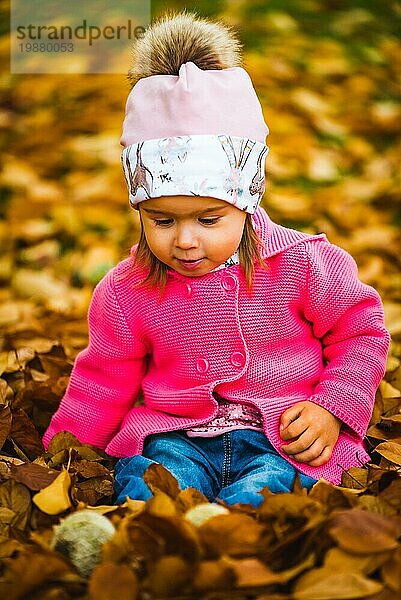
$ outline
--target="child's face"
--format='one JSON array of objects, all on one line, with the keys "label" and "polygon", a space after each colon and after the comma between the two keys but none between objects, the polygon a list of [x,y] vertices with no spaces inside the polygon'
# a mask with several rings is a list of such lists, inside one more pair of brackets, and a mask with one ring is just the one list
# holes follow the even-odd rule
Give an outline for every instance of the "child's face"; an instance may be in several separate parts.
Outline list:
[{"label": "child's face", "polygon": [[242,236],[246,216],[245,212],[222,200],[208,197],[172,196],[165,196],[144,201],[139,204],[139,208],[145,236],[150,249],[158,259],[181,274],[192,277],[204,275],[226,261],[238,247]]}]

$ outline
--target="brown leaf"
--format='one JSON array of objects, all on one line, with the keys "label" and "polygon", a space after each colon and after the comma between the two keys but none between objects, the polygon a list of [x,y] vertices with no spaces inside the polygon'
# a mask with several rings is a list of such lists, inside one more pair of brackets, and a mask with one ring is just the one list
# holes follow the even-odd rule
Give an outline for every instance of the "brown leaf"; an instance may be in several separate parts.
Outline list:
[{"label": "brown leaf", "polygon": [[301,496],[289,493],[282,493],[266,497],[260,506],[258,512],[262,517],[269,516],[283,516],[295,518],[306,518],[315,513],[321,511],[321,506],[311,494],[308,496]]},{"label": "brown leaf", "polygon": [[385,431],[381,429],[376,425],[372,425],[368,430],[367,435],[377,440],[382,440],[386,441],[390,440],[401,444],[401,436],[398,432]]},{"label": "brown leaf", "polygon": [[60,472],[55,471],[34,463],[25,463],[18,465],[11,464],[10,467],[11,474],[16,482],[22,483],[32,490],[37,491],[51,484],[56,479]]},{"label": "brown leaf", "polygon": [[163,538],[145,524],[140,523],[136,519],[126,518],[121,521],[116,533],[112,539],[103,546],[102,551],[103,561],[120,562],[126,561],[130,556],[134,561],[147,562],[153,561],[162,555],[165,548],[165,544]]},{"label": "brown leaf", "polygon": [[[349,508],[357,504],[358,500],[354,493],[354,489],[340,488],[320,479],[314,486],[308,497],[321,502],[321,508],[323,513],[330,512],[335,509]],[[346,477],[345,472],[342,477]]]},{"label": "brown leaf", "polygon": [[10,558],[18,551],[23,549],[23,545],[15,539],[11,539],[0,543],[0,560],[6,558]]},{"label": "brown leaf", "polygon": [[153,594],[157,597],[168,597],[177,594],[184,595],[186,586],[190,583],[193,573],[190,564],[180,556],[176,555],[162,557],[158,560],[150,565],[149,570],[149,575],[144,585]]},{"label": "brown leaf", "polygon": [[388,503],[383,499],[382,500],[379,496],[375,496],[370,494],[360,496],[358,503],[358,506],[365,511],[373,513],[377,513],[382,515],[391,517],[397,515],[397,510],[395,509]]},{"label": "brown leaf", "polygon": [[368,575],[380,568],[388,559],[392,551],[387,551],[383,553],[361,554],[356,554],[350,553],[338,547],[333,547],[328,550],[324,558],[324,567],[327,572],[331,571],[332,573],[345,572],[359,572]]},{"label": "brown leaf", "polygon": [[390,416],[382,417],[380,422],[380,426],[385,428],[387,430],[385,431],[390,431],[399,435],[401,435],[401,414],[395,414]]},{"label": "brown leaf", "polygon": [[257,558],[248,558],[239,560],[229,559],[228,563],[233,568],[237,578],[237,583],[238,587],[248,587],[267,586],[284,583],[279,573],[275,573],[266,565]]},{"label": "brown leaf", "polygon": [[82,446],[71,446],[68,448],[62,449],[52,456],[48,461],[48,466],[56,467],[70,461],[82,460],[82,459],[90,461],[103,461],[104,457],[88,446]]},{"label": "brown leaf", "polygon": [[114,492],[112,480],[101,477],[95,477],[97,478],[92,478],[74,485],[72,491],[72,496],[73,500],[81,501],[93,506],[102,499],[112,497]]},{"label": "brown leaf", "polygon": [[212,557],[217,557],[225,554],[236,557],[240,557],[251,556],[257,553],[262,540],[263,530],[263,526],[254,519],[247,515],[239,513],[233,513],[226,515],[220,515],[212,518],[198,528],[199,537],[204,548],[207,554]]},{"label": "brown leaf", "polygon": [[143,477],[144,480],[154,495],[159,491],[164,493],[174,499],[176,498],[181,491],[177,481],[171,473],[161,464],[153,463],[146,470]]},{"label": "brown leaf", "polygon": [[58,433],[52,437],[48,446],[48,453],[54,456],[61,451],[72,447],[76,447],[80,445],[79,441],[72,433],[65,431]]},{"label": "brown leaf", "polygon": [[9,388],[7,384],[3,379],[0,379],[0,395],[3,397],[0,400],[0,449],[2,448],[6,440],[10,433],[11,429],[12,417],[10,407],[8,401],[5,397],[6,393],[5,388]]},{"label": "brown leaf", "polygon": [[342,473],[342,487],[360,490],[366,489],[368,482],[368,470],[361,467],[353,467]]},{"label": "brown leaf", "polygon": [[0,507],[0,542],[4,542],[8,541],[11,535],[11,528],[13,524],[16,519],[16,513],[12,510],[8,508],[4,507]]},{"label": "brown leaf", "polygon": [[88,479],[96,477],[104,477],[102,478],[110,477],[110,471],[106,467],[102,465],[98,462],[85,459],[78,461],[74,461],[71,465],[71,470],[77,473],[84,478]]},{"label": "brown leaf", "polygon": [[12,424],[11,431],[9,436],[12,441],[31,459],[41,456],[45,451],[40,437],[34,425],[31,420],[23,409],[18,409],[12,412]]},{"label": "brown leaf", "polygon": [[158,492],[155,496],[151,497],[146,503],[146,511],[151,515],[158,517],[174,517],[177,513],[175,504],[171,497],[164,493]]},{"label": "brown leaf", "polygon": [[9,509],[14,512],[16,516],[13,522],[13,526],[21,530],[25,530],[29,521],[31,509],[31,497],[27,488],[22,483],[16,483],[11,479],[0,485],[0,506]]},{"label": "brown leaf", "polygon": [[378,452],[382,456],[391,462],[401,467],[401,445],[394,442],[384,442],[375,447],[375,452]]},{"label": "brown leaf", "polygon": [[197,505],[202,504],[208,502],[207,498],[198,490],[191,487],[181,491],[176,498],[176,502],[177,510],[182,513],[186,512]]},{"label": "brown leaf", "polygon": [[106,457],[101,455],[98,451],[87,445],[79,445],[81,446],[71,448],[76,452],[76,455],[82,459],[90,461],[101,461]]},{"label": "brown leaf", "polygon": [[378,498],[384,501],[388,504],[394,509],[401,512],[401,478],[397,477],[399,478],[393,480],[388,486],[379,492]]},{"label": "brown leaf", "polygon": [[397,547],[397,540],[399,533],[399,525],[390,518],[377,514],[364,511],[358,508],[354,508],[343,512],[335,516],[329,529],[329,533],[341,548],[352,553],[365,554],[379,553],[387,550],[391,550]]},{"label": "brown leaf", "polygon": [[138,599],[139,589],[138,579],[130,568],[125,565],[119,565],[111,563],[104,563],[97,566],[94,570],[90,579],[88,588],[89,596],[88,600],[110,600],[113,598],[120,600],[134,600]]},{"label": "brown leaf", "polygon": [[68,376],[71,371],[71,365],[66,356],[63,347],[59,345],[53,346],[52,350],[48,353],[44,354],[40,354],[40,361],[45,372],[47,374],[52,378],[57,379],[63,376]]},{"label": "brown leaf", "polygon": [[71,577],[72,575],[70,568],[59,556],[54,553],[44,553],[42,549],[39,553],[28,550],[23,551],[14,559],[8,562],[7,568],[3,574],[0,583],[0,597],[7,598],[7,600],[21,600],[24,598],[32,598],[35,591],[39,590],[45,582],[53,581],[67,576]]},{"label": "brown leaf", "polygon": [[[175,516],[162,517],[153,515],[145,511],[138,515],[136,519],[131,525],[130,538],[134,532],[136,536],[136,544],[138,548],[140,538],[144,537],[149,539],[149,533],[153,538],[149,546],[157,546],[158,549],[165,554],[180,554],[188,560],[193,561],[198,560],[201,552],[201,549],[196,529],[182,518]],[[141,532],[137,529],[140,528]]]},{"label": "brown leaf", "polygon": [[300,577],[295,586],[293,593],[294,600],[348,600],[364,598],[372,595],[381,591],[383,587],[379,582],[371,580],[358,573],[346,572],[335,573],[321,569],[315,569]]},{"label": "brown leaf", "polygon": [[383,580],[387,587],[388,587],[395,592],[401,592],[401,546],[398,546],[396,550],[392,554],[389,560],[384,565],[381,570]]},{"label": "brown leaf", "polygon": [[225,558],[212,561],[202,561],[198,564],[196,572],[194,576],[193,583],[195,590],[200,591],[205,591],[209,590],[214,591],[233,588],[236,580],[236,578],[234,570],[231,564]]},{"label": "brown leaf", "polygon": [[395,388],[399,390],[401,393],[401,365],[396,369],[394,370],[388,378],[388,382]]}]

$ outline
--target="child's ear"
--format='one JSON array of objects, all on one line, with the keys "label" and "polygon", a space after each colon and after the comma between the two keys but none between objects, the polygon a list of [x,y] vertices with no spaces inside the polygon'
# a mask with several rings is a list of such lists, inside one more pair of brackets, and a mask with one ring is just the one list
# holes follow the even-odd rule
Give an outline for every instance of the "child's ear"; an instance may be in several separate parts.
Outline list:
[{"label": "child's ear", "polygon": [[182,64],[192,62],[202,70],[230,68],[241,65],[241,44],[230,27],[225,25],[221,22],[214,22],[204,18],[200,18],[195,14],[184,11],[179,13],[168,13],[152,24],[146,31],[143,37],[135,41],[132,49],[133,63],[128,73],[128,79],[132,88],[139,79],[154,75],[177,75]]}]

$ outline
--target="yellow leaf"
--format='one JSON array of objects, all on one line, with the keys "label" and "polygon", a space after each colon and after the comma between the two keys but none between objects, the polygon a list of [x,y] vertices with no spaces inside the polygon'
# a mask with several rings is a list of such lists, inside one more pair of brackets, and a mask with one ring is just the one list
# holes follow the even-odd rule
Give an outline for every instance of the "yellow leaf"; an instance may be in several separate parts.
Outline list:
[{"label": "yellow leaf", "polygon": [[71,478],[68,471],[63,470],[52,483],[33,496],[33,501],[40,510],[45,513],[51,515],[56,515],[62,513],[72,506],[69,494],[69,492],[71,485]]}]

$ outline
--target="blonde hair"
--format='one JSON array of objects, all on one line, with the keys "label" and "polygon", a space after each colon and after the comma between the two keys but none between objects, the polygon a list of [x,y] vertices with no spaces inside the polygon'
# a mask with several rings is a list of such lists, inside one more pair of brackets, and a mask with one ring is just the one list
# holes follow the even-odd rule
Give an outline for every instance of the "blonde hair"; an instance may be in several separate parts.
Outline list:
[{"label": "blonde hair", "polygon": [[[260,249],[264,247],[262,242],[256,233],[253,226],[251,214],[247,212],[242,237],[238,249],[239,262],[242,268],[247,284],[248,290],[252,293],[255,263],[262,268],[267,268],[267,264],[260,254]],[[137,249],[135,254],[134,265],[138,264],[143,267],[149,269],[148,276],[137,285],[143,285],[148,282],[153,286],[158,288],[163,295],[167,280],[167,265],[158,259],[152,252],[147,242],[141,221],[141,231]]]}]

